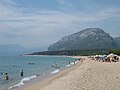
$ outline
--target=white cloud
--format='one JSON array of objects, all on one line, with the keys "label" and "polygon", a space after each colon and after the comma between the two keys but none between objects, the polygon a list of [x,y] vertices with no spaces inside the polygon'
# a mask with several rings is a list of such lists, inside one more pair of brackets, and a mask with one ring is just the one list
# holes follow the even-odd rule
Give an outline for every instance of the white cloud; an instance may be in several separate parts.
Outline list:
[{"label": "white cloud", "polygon": [[14,5],[18,4],[16,3],[12,0],[0,0],[0,5],[9,6]]},{"label": "white cloud", "polygon": [[114,17],[120,17],[120,8],[110,8],[103,10],[97,13],[96,18],[103,20],[104,19],[108,19]]},{"label": "white cloud", "polygon": [[21,44],[21,43],[27,46],[37,46],[41,45],[42,46],[50,44],[59,39],[63,36],[70,33],[77,31],[79,30],[77,29],[76,28],[76,23],[80,24],[81,26],[80,26],[77,28],[82,27],[82,25],[82,24],[95,23],[101,21],[103,21],[107,19],[115,17],[120,18],[120,9],[118,8],[109,8],[105,10],[99,11],[95,13],[89,15],[88,13],[82,13],[78,12],[72,13],[69,12],[69,13],[57,11],[47,10],[38,10],[32,11],[25,13],[24,9],[19,8],[15,6],[9,6],[12,4],[16,5],[15,4],[12,0],[6,0],[9,4],[8,6],[0,4],[0,37],[3,38],[4,41],[0,41],[0,42],[5,43],[17,43]]}]

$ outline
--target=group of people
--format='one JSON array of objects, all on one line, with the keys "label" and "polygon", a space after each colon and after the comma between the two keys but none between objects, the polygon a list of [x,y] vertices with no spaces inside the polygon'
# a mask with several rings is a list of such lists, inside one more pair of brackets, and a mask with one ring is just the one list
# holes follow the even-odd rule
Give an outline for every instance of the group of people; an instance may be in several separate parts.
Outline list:
[{"label": "group of people", "polygon": [[[9,80],[8,72],[7,74],[6,72],[3,78],[3,80]],[[23,77],[23,68],[20,72],[20,76]]]},{"label": "group of people", "polygon": [[[74,66],[77,62],[81,61],[82,63],[84,59],[85,61],[85,58],[80,58],[76,59],[73,63],[74,63]],[[60,66],[58,66],[57,62],[54,62],[54,63],[55,64],[50,66],[57,69],[62,67]],[[71,63],[69,60],[68,64],[70,65]],[[64,64],[65,64],[65,63],[64,62]]]},{"label": "group of people", "polygon": [[105,62],[118,62],[119,60],[119,56],[118,56],[114,54],[111,54],[107,55],[97,55],[89,58],[93,58],[91,59],[93,60]]}]

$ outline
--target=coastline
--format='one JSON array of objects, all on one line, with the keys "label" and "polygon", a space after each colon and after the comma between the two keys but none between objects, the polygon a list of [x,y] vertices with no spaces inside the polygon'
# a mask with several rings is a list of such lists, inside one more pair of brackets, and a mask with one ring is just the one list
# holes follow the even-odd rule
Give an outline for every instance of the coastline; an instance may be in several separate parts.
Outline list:
[{"label": "coastline", "polygon": [[81,63],[79,63],[70,68],[68,68],[62,71],[51,77],[46,79],[41,82],[36,83],[30,86],[22,88],[21,90],[119,90],[120,88],[120,62],[101,62],[90,60],[89,58],[85,58],[87,59]]},{"label": "coastline", "polygon": [[[26,84],[25,82],[25,86],[24,84],[23,86],[11,89],[12,90],[30,90],[28,89],[32,87],[30,86],[33,86],[33,89],[30,89],[32,90],[34,89],[34,90],[38,90],[36,89],[35,89],[36,85],[40,85],[38,86],[43,87],[47,85],[48,84],[50,84],[48,83],[60,77],[64,76],[64,74],[69,73],[67,72],[71,71],[76,68],[81,64],[82,64],[80,60],[80,64],[79,61],[77,64],[77,61],[75,65],[72,64],[71,66],[67,66],[59,70],[61,71],[53,74],[50,74],[42,76],[38,76],[38,77],[33,79],[29,81],[28,80]],[[75,58],[73,59],[77,60],[82,57],[83,58],[87,57],[85,56],[63,56],[61,57],[66,57]]]},{"label": "coastline", "polygon": [[[34,85],[38,83],[42,83],[47,80],[48,82],[49,80],[48,79],[56,77],[56,75],[59,75],[61,73],[69,70],[76,66],[77,63],[78,65],[78,59],[82,56],[54,56],[57,57],[63,57],[74,58],[75,62],[72,62],[64,67],[60,68],[61,69],[57,69],[54,71],[50,72],[50,73],[38,76],[27,81],[24,81],[24,85],[20,85],[20,87],[18,84],[11,86],[13,88],[10,89],[9,87],[9,90],[22,90],[32,85]],[[24,79],[28,78],[26,77],[27,78],[22,78]],[[28,55],[31,56],[33,55]],[[17,87],[15,86],[18,85]]]}]

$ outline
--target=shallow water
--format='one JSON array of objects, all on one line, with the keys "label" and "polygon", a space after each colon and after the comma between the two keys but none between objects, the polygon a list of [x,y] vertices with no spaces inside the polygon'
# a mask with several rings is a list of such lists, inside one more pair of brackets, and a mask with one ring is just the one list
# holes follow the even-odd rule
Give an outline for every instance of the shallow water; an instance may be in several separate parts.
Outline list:
[{"label": "shallow water", "polygon": [[[36,77],[38,76],[36,75],[43,76],[41,75],[52,73],[52,74],[55,73],[59,72],[59,69],[68,65],[70,61],[71,62],[72,62],[76,59],[72,58],[57,56],[12,56],[10,57],[0,57],[0,90],[9,90],[7,89],[11,86],[19,86],[24,84],[24,82]],[[3,80],[4,73],[8,73],[9,77],[9,80],[7,81]],[[20,74],[21,69],[23,69],[24,73],[24,77],[21,77]]]}]

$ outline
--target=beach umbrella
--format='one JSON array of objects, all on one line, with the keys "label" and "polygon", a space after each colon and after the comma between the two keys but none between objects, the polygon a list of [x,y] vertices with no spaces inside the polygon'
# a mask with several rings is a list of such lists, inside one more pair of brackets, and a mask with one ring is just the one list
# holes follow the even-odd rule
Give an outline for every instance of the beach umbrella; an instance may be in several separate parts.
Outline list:
[{"label": "beach umbrella", "polygon": [[95,57],[99,57],[99,55],[95,55]]},{"label": "beach umbrella", "polygon": [[112,53],[107,56],[108,57],[112,58],[116,55]]}]

